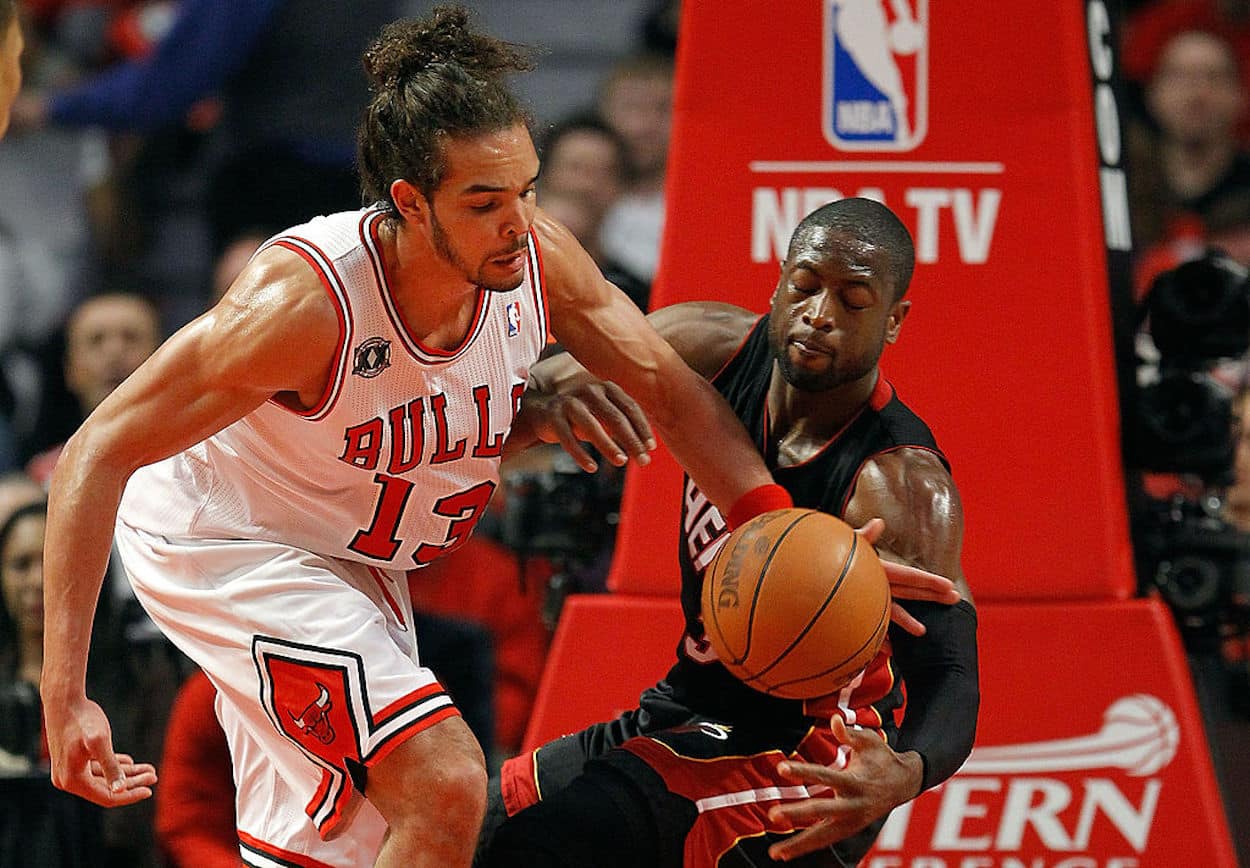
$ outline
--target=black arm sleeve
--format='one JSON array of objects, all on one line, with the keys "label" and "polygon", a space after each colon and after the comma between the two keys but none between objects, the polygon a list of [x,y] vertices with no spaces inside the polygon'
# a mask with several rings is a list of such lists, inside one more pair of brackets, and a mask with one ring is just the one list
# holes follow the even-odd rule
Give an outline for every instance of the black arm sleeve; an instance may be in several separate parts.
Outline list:
[{"label": "black arm sleeve", "polygon": [[977,625],[976,611],[970,602],[963,600],[953,606],[926,602],[898,601],[925,626],[927,633],[917,638],[892,625],[890,637],[894,656],[905,685],[907,704],[896,747],[899,752],[913,750],[919,753],[924,763],[922,791],[943,782],[957,771],[972,750],[979,707],[979,679],[976,637]]}]

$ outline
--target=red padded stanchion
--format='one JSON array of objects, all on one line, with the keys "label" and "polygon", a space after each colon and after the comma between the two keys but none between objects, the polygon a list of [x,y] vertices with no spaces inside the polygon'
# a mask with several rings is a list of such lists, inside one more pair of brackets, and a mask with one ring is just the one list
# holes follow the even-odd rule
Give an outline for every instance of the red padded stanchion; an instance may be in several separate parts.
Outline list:
[{"label": "red padded stanchion", "polygon": [[[926,418],[952,460],[967,512],[966,569],[982,600],[1127,598],[1134,589],[1123,489],[1109,305],[1107,251],[1127,248],[1115,107],[1105,83],[1112,70],[1101,0],[935,3],[743,0],[732,4],[697,0],[684,5],[663,256],[652,305],[712,297],[765,311],[790,231],[807,211],[843,194],[881,198],[910,226],[920,260],[912,286],[913,309],[898,344],[887,349],[883,367],[902,397]],[[670,554],[676,532],[659,512],[672,509],[678,487],[670,464],[631,480],[612,585],[622,593],[675,594]],[[891,130],[893,110],[904,105],[907,123]],[[914,27],[896,17],[900,5],[910,9]]]},{"label": "red padded stanchion", "polygon": [[[1049,604],[982,604],[979,609],[983,701],[976,748],[961,773],[892,816],[864,868],[1170,868],[1193,865],[1236,868],[1181,647],[1167,610],[1154,600]],[[571,596],[566,604],[525,741],[527,749],[636,705],[638,693],[663,675],[671,661],[681,622],[676,599],[609,596]]]}]

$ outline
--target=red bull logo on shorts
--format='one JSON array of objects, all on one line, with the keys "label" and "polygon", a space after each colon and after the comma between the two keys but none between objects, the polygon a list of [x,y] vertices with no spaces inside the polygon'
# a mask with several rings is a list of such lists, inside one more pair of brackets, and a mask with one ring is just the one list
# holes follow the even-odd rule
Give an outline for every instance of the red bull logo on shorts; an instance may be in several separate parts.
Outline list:
[{"label": "red bull logo on shorts", "polygon": [[854,151],[908,151],[921,144],[927,129],[928,51],[928,0],[825,0],[824,51],[823,129],[826,138],[836,149]]}]

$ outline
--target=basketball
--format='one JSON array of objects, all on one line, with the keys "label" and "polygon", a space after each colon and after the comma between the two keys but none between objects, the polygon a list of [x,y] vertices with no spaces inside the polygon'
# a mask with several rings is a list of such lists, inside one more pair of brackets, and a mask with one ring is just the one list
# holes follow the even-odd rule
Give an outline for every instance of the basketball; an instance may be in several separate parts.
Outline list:
[{"label": "basketball", "polygon": [[830,514],[808,509],[790,508],[757,515],[732,532],[705,573],[701,608],[707,639],[727,669],[746,684],[765,693],[789,700],[826,696],[842,688],[878,654],[890,621],[891,595],[883,567],[872,545],[859,538],[848,524]]}]

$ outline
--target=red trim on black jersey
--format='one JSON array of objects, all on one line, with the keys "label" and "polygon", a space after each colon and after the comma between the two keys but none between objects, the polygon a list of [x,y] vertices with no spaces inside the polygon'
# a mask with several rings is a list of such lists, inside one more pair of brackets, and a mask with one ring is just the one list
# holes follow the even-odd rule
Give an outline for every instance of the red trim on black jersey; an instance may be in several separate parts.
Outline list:
[{"label": "red trim on black jersey", "polygon": [[718,378],[723,374],[725,370],[739,355],[751,337],[759,323],[763,319],[765,315],[759,315],[751,324],[738,345],[733,351],[725,360],[713,376],[707,379],[711,383],[715,383]]},{"label": "red trim on black jersey", "polygon": [[873,390],[868,400],[869,405],[874,411],[881,412],[894,396],[894,390],[891,384],[883,377],[879,375]]},{"label": "red trim on black jersey", "polygon": [[333,866],[305,855],[298,854],[263,841],[241,830],[237,830],[237,836],[240,843],[240,855],[245,865],[255,865],[248,858],[250,851],[264,857],[270,861],[293,868],[333,868]]},{"label": "red trim on black jersey", "polygon": [[[351,322],[350,303],[342,282],[334,270],[332,260],[314,244],[306,239],[293,236],[277,238],[268,245],[281,247],[300,256],[312,269],[319,279],[334,306],[339,325],[338,362],[315,406],[307,410],[298,410],[271,398],[273,403],[299,417],[313,420],[321,418],[328,414],[341,389],[348,363],[350,338],[348,326]],[[301,244],[306,245],[325,261],[325,268],[308,250],[302,249]]]},{"label": "red trim on black jersey", "polygon": [[[785,465],[785,469],[800,468],[817,460],[836,444],[839,439],[847,432],[870,407],[870,403],[865,403],[855,413],[840,429],[836,432],[812,455],[800,462]],[[765,403],[762,418],[763,431],[761,433],[760,449],[766,455],[770,436],[771,424],[769,406]],[[881,408],[871,408],[877,411]]]}]

